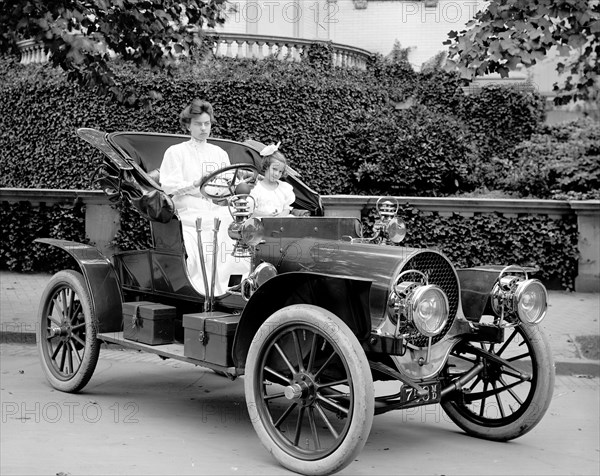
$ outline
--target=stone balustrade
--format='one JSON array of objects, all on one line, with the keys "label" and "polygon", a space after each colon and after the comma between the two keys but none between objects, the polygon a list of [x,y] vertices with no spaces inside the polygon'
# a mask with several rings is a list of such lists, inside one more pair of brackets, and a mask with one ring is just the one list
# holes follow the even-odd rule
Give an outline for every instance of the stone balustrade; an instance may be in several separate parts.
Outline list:
[{"label": "stone balustrade", "polygon": [[37,42],[34,40],[29,39],[18,42],[18,46],[21,52],[21,57],[20,64],[30,64],[43,63],[48,62],[49,54],[45,53],[44,48],[42,43]]},{"label": "stone balustrade", "polygon": [[[252,58],[256,59],[273,58],[285,61],[299,61],[308,47],[319,41],[295,38],[257,35],[228,33],[216,35],[214,39],[213,53],[218,57],[243,58]],[[371,53],[366,50],[339,44],[331,43],[333,65],[340,67],[353,67],[361,69],[365,69]]]},{"label": "stone balustrade", "polygon": [[[257,59],[274,58],[283,61],[300,61],[308,47],[318,41],[295,38],[244,34],[222,33],[208,35],[205,39],[213,41],[212,52],[217,57],[244,58],[253,58]],[[339,67],[365,69],[371,53],[366,50],[339,44],[331,43],[333,65]],[[21,64],[43,63],[48,61],[49,55],[45,53],[42,44],[33,40],[23,40],[18,43],[21,54]]]}]

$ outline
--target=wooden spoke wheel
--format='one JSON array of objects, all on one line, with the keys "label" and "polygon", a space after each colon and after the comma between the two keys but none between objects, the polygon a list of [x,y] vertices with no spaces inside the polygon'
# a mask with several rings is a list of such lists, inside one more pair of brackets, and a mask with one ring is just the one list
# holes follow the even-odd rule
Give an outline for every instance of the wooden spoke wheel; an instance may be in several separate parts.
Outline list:
[{"label": "wooden spoke wheel", "polygon": [[43,370],[52,386],[64,392],[78,392],[87,384],[93,373],[98,359],[100,347],[97,337],[97,325],[86,283],[82,275],[78,272],[67,270],[54,274],[43,293],[39,310],[37,332],[37,345]]},{"label": "wooden spoke wheel", "polygon": [[551,352],[544,334],[538,326],[522,326],[506,329],[504,342],[499,344],[486,344],[462,343],[456,346],[452,352],[444,372],[446,384],[478,366],[482,368],[475,378],[463,386],[462,390],[452,392],[442,402],[443,409],[458,426],[471,435],[491,440],[506,441],[520,436],[529,431],[541,420],[549,405],[553,394],[555,371]]},{"label": "wooden spoke wheel", "polygon": [[327,474],[338,471],[351,462],[364,446],[372,425],[374,402],[373,382],[367,359],[357,339],[344,322],[330,312],[312,305],[293,305],[275,312],[260,328],[251,345],[246,364],[245,389],[248,408],[255,429],[264,445],[284,467],[305,474]]}]

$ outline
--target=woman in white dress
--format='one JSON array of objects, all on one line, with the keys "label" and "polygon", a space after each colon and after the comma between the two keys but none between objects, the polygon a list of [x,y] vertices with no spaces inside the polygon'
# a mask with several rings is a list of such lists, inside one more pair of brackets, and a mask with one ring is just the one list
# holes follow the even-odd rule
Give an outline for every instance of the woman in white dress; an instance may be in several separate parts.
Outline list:
[{"label": "woman in white dress", "polygon": [[286,176],[286,168],[287,162],[282,153],[278,151],[279,143],[276,145],[270,145],[264,148],[261,152],[261,156],[264,156],[262,170],[264,178],[258,182],[252,190],[250,194],[256,201],[256,207],[253,216],[258,218],[262,217],[285,216],[290,215],[292,208],[291,206],[295,200],[295,194],[291,185],[278,179]]},{"label": "woman in white dress", "polygon": [[166,151],[160,169],[160,177],[161,185],[165,192],[171,194],[175,192],[173,199],[182,223],[184,242],[187,255],[187,268],[190,279],[195,289],[202,294],[206,295],[204,280],[198,248],[198,241],[196,227],[196,218],[202,218],[202,230],[201,234],[208,282],[210,287],[214,255],[214,219],[218,217],[221,221],[218,234],[217,260],[214,296],[224,295],[229,287],[239,283],[249,272],[250,265],[249,260],[232,256],[234,242],[228,235],[227,229],[232,220],[227,206],[220,206],[200,195],[199,186],[204,177],[230,164],[228,155],[223,149],[207,142],[214,119],[213,109],[210,103],[195,98],[180,114],[180,124],[191,136],[191,140],[169,147]]}]

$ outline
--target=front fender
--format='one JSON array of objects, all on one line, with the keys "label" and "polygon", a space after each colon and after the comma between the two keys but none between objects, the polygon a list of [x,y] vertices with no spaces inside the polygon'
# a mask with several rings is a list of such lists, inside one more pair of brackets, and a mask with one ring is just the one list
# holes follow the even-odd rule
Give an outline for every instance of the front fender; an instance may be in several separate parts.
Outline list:
[{"label": "front fender", "polygon": [[471,321],[479,321],[484,312],[490,296],[490,294],[501,270],[501,267],[492,266],[487,267],[479,267],[459,269],[457,271],[460,280],[461,296],[461,303],[464,316]]},{"label": "front fender", "polygon": [[246,358],[251,342],[261,325],[275,312],[284,307],[296,304],[312,304],[323,308],[335,314],[346,323],[359,340],[365,340],[370,336],[371,326],[371,320],[369,308],[369,295],[372,281],[364,279],[307,272],[291,272],[282,274],[272,278],[260,287],[252,296],[243,311],[236,332],[233,350],[233,358],[236,368],[241,369],[245,367]]},{"label": "front fender", "polygon": [[110,261],[99,252],[95,247],[71,241],[44,238],[34,240],[37,242],[47,244],[64,250],[76,260],[85,279],[99,327],[99,332],[120,332],[122,325],[122,303],[123,299],[115,270]]}]

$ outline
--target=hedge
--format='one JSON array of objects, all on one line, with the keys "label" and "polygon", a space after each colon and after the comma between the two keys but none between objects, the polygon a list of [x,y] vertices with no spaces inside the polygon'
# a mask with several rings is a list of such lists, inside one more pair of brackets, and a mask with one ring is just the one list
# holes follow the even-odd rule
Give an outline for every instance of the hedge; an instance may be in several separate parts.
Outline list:
[{"label": "hedge", "polygon": [[[321,194],[352,193],[409,194],[418,196],[443,195],[466,192],[484,186],[480,165],[488,159],[481,152],[501,142],[503,150],[511,150],[538,129],[543,115],[538,97],[531,93],[487,88],[480,95],[465,96],[456,77],[438,70],[417,74],[405,63],[394,63],[376,57],[365,71],[330,67],[327,48],[314,47],[304,62],[292,63],[273,60],[193,60],[171,76],[160,72],[140,71],[123,64],[117,68],[120,80],[131,83],[139,91],[157,91],[161,96],[151,110],[118,104],[66,81],[63,74],[47,66],[19,65],[12,59],[0,59],[0,187],[35,188],[88,189],[92,173],[102,160],[101,154],[75,136],[78,127],[91,127],[107,131],[128,130],[179,133],[178,113],[192,97],[205,97],[213,103],[216,113],[213,136],[236,140],[255,139],[266,143],[282,140],[282,151],[311,186]],[[3,220],[3,236],[8,236],[0,250],[0,267],[18,270],[46,270],[45,253],[29,246],[35,236],[62,236],[82,242],[84,232],[69,222],[82,220],[75,212],[52,218],[43,209],[39,218],[33,218],[33,212],[17,213],[3,205],[2,213],[11,216],[10,226]],[[122,211],[122,227],[114,243],[124,250],[147,245],[147,224],[127,208]],[[492,247],[474,236],[472,246],[479,251],[485,249],[488,262],[504,262],[506,249]],[[539,255],[529,258],[525,250],[519,260],[537,259],[543,269],[572,270],[568,253],[563,264],[551,255],[545,263]],[[526,233],[547,233],[549,225],[534,220]],[[574,230],[564,225],[558,236],[563,244]],[[468,226],[456,220],[448,221],[454,226]],[[505,227],[521,237],[518,227]],[[460,234],[461,249],[469,244]],[[429,245],[429,237],[423,235],[422,245]],[[403,100],[414,105],[400,107]]]},{"label": "hedge", "polygon": [[550,199],[600,199],[600,123],[589,119],[581,119],[566,125],[546,127],[518,145],[512,153],[512,160],[503,177],[503,187],[508,190],[512,190],[522,195]]},{"label": "hedge", "polygon": [[[415,196],[442,195],[478,188],[463,164],[483,159],[477,155],[483,146],[476,141],[493,137],[502,138],[504,144],[526,137],[539,125],[541,111],[532,112],[534,101],[530,93],[483,92],[481,96],[465,96],[456,77],[439,71],[417,74],[405,63],[374,62],[367,71],[323,67],[322,51],[315,49],[305,62],[293,63],[270,60],[239,60],[225,59],[185,64],[173,77],[161,72],[139,71],[123,64],[118,70],[119,78],[139,91],[157,91],[162,97],[149,112],[139,106],[129,107],[115,103],[66,81],[63,74],[47,66],[21,65],[6,59],[0,61],[0,187],[88,188],[91,175],[101,159],[100,154],[75,136],[78,127],[92,127],[107,131],[126,130],[180,132],[177,117],[183,106],[196,96],[207,98],[214,104],[217,116],[213,136],[237,140],[252,138],[263,142],[282,141],[282,150],[295,168],[307,178],[313,188],[321,194],[351,193],[368,194],[372,192],[369,181],[354,180],[358,156],[365,144],[372,148],[384,144],[378,151],[383,169],[396,160],[395,151],[403,144],[392,144],[396,137],[414,139],[402,154],[402,167],[406,167],[408,188]],[[397,99],[411,97],[417,104],[406,111],[397,110]],[[495,119],[495,110],[505,115],[518,114],[517,120]],[[446,187],[444,183],[448,172],[457,179],[457,185]],[[398,185],[391,182],[382,192],[393,193]],[[426,133],[440,128],[445,133],[437,135]],[[440,177],[438,168],[446,170],[446,175]],[[357,133],[363,144],[356,144]],[[495,101],[488,107],[489,97]]]},{"label": "hedge", "polygon": [[[365,117],[356,123],[346,136],[347,150],[346,161],[349,169],[353,171],[351,178],[354,188],[353,192],[374,195],[383,195],[387,194],[411,196],[428,195],[426,196],[450,195],[469,185],[470,165],[470,144],[458,121],[423,107],[416,107],[409,111],[394,111],[394,122],[381,115]],[[368,132],[375,129],[382,133],[375,142]]]}]

